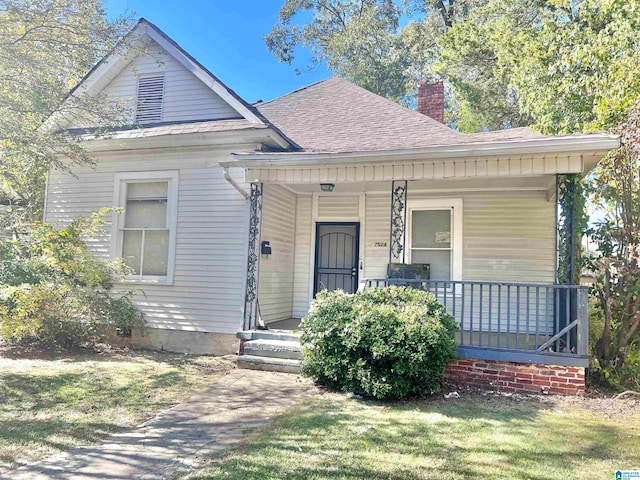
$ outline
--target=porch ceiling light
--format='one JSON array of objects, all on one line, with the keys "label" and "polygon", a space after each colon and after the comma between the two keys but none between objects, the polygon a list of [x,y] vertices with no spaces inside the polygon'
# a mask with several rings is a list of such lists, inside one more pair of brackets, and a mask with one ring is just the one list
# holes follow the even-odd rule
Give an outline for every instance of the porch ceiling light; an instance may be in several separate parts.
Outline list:
[{"label": "porch ceiling light", "polygon": [[320,187],[323,192],[331,192],[334,190],[335,186],[335,184],[331,183],[322,183],[321,182]]}]

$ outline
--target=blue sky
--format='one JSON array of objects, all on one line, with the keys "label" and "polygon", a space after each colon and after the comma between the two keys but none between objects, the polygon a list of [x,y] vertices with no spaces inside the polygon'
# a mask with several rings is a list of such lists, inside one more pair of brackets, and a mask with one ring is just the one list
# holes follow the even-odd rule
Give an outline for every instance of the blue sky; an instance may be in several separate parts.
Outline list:
[{"label": "blue sky", "polygon": [[[306,68],[308,56],[303,50],[293,66],[278,62],[267,49],[263,39],[277,20],[277,13],[285,0],[189,0],[180,2],[164,0],[104,0],[109,15],[115,15],[126,10],[135,11],[136,17],[144,17],[158,26],[226,84],[247,101],[253,102],[259,99],[268,100],[332,75],[325,68],[318,68],[308,72]],[[296,67],[302,71],[301,75],[296,75]]]}]

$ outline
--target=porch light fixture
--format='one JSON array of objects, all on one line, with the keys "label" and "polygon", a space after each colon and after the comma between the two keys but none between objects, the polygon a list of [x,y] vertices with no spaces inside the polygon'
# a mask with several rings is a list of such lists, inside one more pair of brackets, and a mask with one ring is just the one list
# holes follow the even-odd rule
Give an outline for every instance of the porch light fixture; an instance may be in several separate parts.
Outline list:
[{"label": "porch light fixture", "polygon": [[335,184],[331,183],[322,183],[321,182],[320,187],[323,192],[331,192],[334,190],[335,186]]}]

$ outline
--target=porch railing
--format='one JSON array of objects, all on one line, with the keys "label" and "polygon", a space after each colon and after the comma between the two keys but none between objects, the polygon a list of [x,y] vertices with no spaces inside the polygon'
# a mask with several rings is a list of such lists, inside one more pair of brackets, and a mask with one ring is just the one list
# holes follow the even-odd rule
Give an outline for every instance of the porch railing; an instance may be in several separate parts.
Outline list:
[{"label": "porch railing", "polygon": [[[548,356],[556,357],[556,362],[564,364],[585,365],[588,354],[588,288],[583,286],[488,282],[420,280],[395,278],[391,279],[365,279],[365,288],[401,285],[431,292],[436,298],[456,320],[460,328],[456,338],[461,352],[482,349],[499,352],[519,352],[521,361],[549,363]],[[488,353],[482,358],[493,359],[504,359],[504,355],[492,355]],[[566,362],[562,358],[575,360]]]}]

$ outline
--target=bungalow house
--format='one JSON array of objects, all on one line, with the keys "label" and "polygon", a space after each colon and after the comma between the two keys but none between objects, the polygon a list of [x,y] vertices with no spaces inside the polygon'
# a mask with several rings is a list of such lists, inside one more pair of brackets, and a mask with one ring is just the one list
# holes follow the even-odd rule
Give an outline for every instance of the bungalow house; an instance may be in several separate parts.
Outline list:
[{"label": "bungalow house", "polygon": [[[47,182],[45,221],[60,225],[105,207],[122,207],[105,230],[90,241],[96,256],[125,258],[133,273],[121,288],[140,290],[134,301],[145,314],[148,330],[134,333],[131,341],[143,346],[176,351],[216,354],[236,353],[240,342],[264,337],[259,328],[293,329],[306,313],[315,294],[322,289],[355,290],[395,283],[431,290],[460,323],[458,360],[449,373],[464,379],[477,379],[482,369],[495,380],[508,363],[514,365],[513,383],[521,372],[530,387],[539,372],[557,368],[580,387],[586,364],[586,289],[557,281],[557,227],[567,223],[557,205],[564,179],[587,174],[607,151],[618,146],[618,138],[607,135],[544,136],[522,129],[464,135],[444,125],[442,84],[421,85],[419,111],[407,109],[342,79],[330,78],[266,102],[248,104],[150,22],[142,19],[128,37],[131,44],[102,60],[70,95],[105,95],[130,107],[121,122],[106,132],[95,130],[90,118],[69,115],[53,119],[48,127],[79,134],[96,165],[73,168],[73,175],[51,169]],[[255,351],[247,357],[268,357],[272,353]],[[539,385],[562,389],[543,378]]]}]

